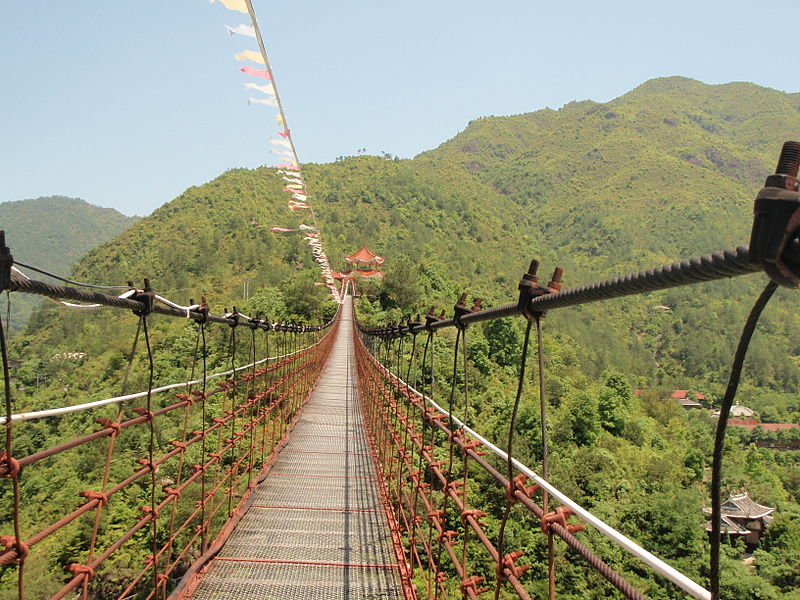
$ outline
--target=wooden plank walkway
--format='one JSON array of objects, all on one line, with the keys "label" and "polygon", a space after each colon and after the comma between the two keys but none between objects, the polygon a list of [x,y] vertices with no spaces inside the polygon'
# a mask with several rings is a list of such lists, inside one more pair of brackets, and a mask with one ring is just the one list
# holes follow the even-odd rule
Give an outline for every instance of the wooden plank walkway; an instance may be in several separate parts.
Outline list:
[{"label": "wooden plank walkway", "polygon": [[210,565],[192,597],[196,600],[335,599],[357,600],[402,599],[403,594],[387,519],[381,503],[374,464],[370,454],[357,398],[352,333],[352,300],[348,297],[344,305],[336,341],[318,384],[272,469],[255,492],[252,505]]}]

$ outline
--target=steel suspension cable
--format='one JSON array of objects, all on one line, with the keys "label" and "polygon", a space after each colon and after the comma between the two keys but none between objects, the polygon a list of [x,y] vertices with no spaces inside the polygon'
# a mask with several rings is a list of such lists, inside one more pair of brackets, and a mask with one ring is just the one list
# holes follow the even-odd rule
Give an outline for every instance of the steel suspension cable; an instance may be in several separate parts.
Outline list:
[{"label": "steel suspension cable", "polygon": [[745,324],[736,349],[726,390],[721,405],[716,431],[713,452],[711,492],[712,510],[711,522],[710,581],[710,590],[713,600],[718,600],[720,584],[719,570],[721,534],[721,497],[722,467],[727,421],[738,387],[744,362],[751,338],[764,309],[778,287],[776,281],[770,280],[753,306]]},{"label": "steel suspension cable", "polygon": [[22,540],[20,518],[20,500],[19,467],[17,462],[13,457],[13,425],[10,417],[12,410],[12,397],[8,351],[3,320],[0,316],[0,353],[2,357],[2,365],[4,385],[4,394],[6,418],[5,429],[5,452],[0,463],[6,463],[9,472],[4,476],[11,479],[13,498],[13,524],[14,534],[12,539],[2,539],[1,542],[8,548],[12,546],[16,549],[18,558],[17,581],[18,598],[24,600],[25,593],[24,584],[24,568],[27,549]]},{"label": "steel suspension cable", "polygon": [[[519,407],[524,386],[524,381],[532,321],[527,321],[520,360],[520,366],[515,399],[512,410],[506,447],[507,469],[507,478],[509,482],[509,488],[506,493],[507,499],[505,510],[498,531],[497,552],[500,559],[504,556],[505,544],[505,531],[507,523],[513,504],[513,499],[511,486],[514,479],[513,441]],[[497,569],[497,576],[494,593],[494,600],[498,600],[503,580],[500,576],[502,572],[502,562],[498,560]]]}]

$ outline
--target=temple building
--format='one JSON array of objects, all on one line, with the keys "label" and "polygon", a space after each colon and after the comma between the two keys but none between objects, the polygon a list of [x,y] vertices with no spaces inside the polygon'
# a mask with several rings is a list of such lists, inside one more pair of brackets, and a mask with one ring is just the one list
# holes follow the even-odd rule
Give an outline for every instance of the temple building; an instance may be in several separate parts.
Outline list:
[{"label": "temple building", "polygon": [[377,255],[370,250],[365,245],[362,248],[344,259],[346,263],[350,268],[339,272],[333,272],[332,276],[336,279],[344,282],[349,281],[354,284],[357,279],[381,279],[384,275],[382,268],[384,258]]},{"label": "temple building", "polygon": [[[733,536],[740,536],[744,538],[747,551],[752,551],[757,545],[764,530],[773,520],[772,513],[777,509],[761,505],[750,499],[746,492],[738,495],[732,495],[722,504],[721,523],[721,533]],[[703,510],[707,517],[706,530],[711,533],[711,508],[704,508]]]}]

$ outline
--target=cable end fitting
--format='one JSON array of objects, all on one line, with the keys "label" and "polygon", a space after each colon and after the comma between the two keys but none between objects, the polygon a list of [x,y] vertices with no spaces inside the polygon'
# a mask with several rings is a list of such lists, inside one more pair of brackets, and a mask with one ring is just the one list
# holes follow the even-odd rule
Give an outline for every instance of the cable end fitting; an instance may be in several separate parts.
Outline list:
[{"label": "cable end fitting", "polygon": [[754,205],[754,218],[749,247],[750,252],[749,261],[754,264],[760,265],[772,280],[785,287],[800,288],[800,242],[797,237],[800,230],[800,180],[797,175],[800,168],[800,142],[786,141],[783,146],[775,174],[768,176],[764,186],[757,195]]},{"label": "cable end fitting", "polygon": [[5,244],[5,234],[4,230],[0,230],[0,292],[9,289],[11,281],[11,268],[13,265],[13,257],[9,249]]}]

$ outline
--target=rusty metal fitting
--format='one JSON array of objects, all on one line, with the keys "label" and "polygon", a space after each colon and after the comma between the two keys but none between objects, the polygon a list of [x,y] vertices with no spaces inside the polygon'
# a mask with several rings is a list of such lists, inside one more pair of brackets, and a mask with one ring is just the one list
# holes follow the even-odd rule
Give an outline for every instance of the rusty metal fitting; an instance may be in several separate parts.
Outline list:
[{"label": "rusty metal fitting", "polygon": [[800,243],[797,236],[800,231],[800,180],[797,173],[800,168],[800,143],[788,141],[783,146],[775,174],[767,177],[765,185],[757,195],[754,205],[754,218],[749,247],[749,262],[761,265],[771,279],[782,286],[795,288],[800,286]]},{"label": "rusty metal fitting", "polygon": [[157,468],[155,464],[148,459],[146,458],[140,458],[135,461],[136,463],[141,465],[142,467],[146,468],[151,471],[156,471]]},{"label": "rusty metal fitting", "polygon": [[110,432],[114,435],[118,435],[122,432],[121,422],[113,421],[108,418],[97,418],[95,422],[99,424],[104,428],[113,430]]},{"label": "rusty metal fitting", "polygon": [[483,517],[487,516],[487,513],[481,510],[477,509],[467,509],[462,512],[460,516],[462,523],[466,523],[468,518],[471,517],[480,524],[479,520]]},{"label": "rusty metal fitting", "polygon": [[108,504],[109,500],[108,494],[100,492],[93,490],[86,490],[78,493],[79,496],[86,498],[88,500],[98,500],[101,507]]},{"label": "rusty metal fitting", "polygon": [[470,589],[474,595],[480,595],[490,590],[488,587],[478,587],[485,581],[485,577],[476,576],[472,576],[461,580],[460,589],[463,594],[467,594]]},{"label": "rusty metal fitting", "polygon": [[462,322],[463,317],[467,315],[481,310],[482,298],[475,298],[472,308],[468,308],[466,305],[467,297],[467,292],[463,292],[454,307],[453,321],[456,327],[461,330],[465,330],[468,324]]},{"label": "rusty metal fitting", "polygon": [[427,518],[433,522],[441,524],[443,520],[444,516],[444,511],[440,509],[428,512]]},{"label": "rusty metal fitting", "polygon": [[473,439],[462,444],[461,449],[464,454],[471,450],[471,451],[475,451],[483,445],[481,441]]},{"label": "rusty metal fitting", "polygon": [[168,497],[173,497],[177,500],[180,496],[181,495],[181,491],[170,487],[167,487],[163,490]]},{"label": "rusty metal fitting", "polygon": [[5,245],[5,232],[0,229],[0,291],[4,291],[9,289],[11,282],[11,270],[14,263],[13,257],[11,253],[10,248]]},{"label": "rusty metal fitting", "polygon": [[[196,314],[192,318],[196,323],[200,324],[204,324],[208,322],[209,313],[209,309],[206,300],[205,296],[202,296],[200,305],[192,311]],[[190,305],[194,304],[193,300],[190,300]]]},{"label": "rusty metal fitting", "polygon": [[145,515],[151,516],[151,520],[157,520],[159,517],[159,512],[158,508],[156,508],[149,506],[141,506],[140,509]]},{"label": "rusty metal fitting", "polygon": [[517,565],[516,561],[524,555],[524,551],[515,551],[505,555],[497,566],[496,570],[498,578],[505,582],[511,575],[518,579],[530,568],[530,565]]},{"label": "rusty metal fitting", "polygon": [[457,496],[463,494],[463,490],[458,489],[463,486],[464,482],[459,480],[455,481],[448,482],[444,489],[445,493],[451,493]]},{"label": "rusty metal fitting", "polygon": [[0,478],[15,478],[19,473],[21,468],[18,460],[4,453],[0,453]]},{"label": "rusty metal fitting", "polygon": [[17,541],[14,535],[0,536],[0,544],[4,547],[6,551],[14,551],[17,556],[14,560],[17,562],[23,561],[29,554],[29,546],[21,540]]},{"label": "rusty metal fitting", "polygon": [[139,407],[131,409],[133,412],[141,416],[144,416],[148,422],[153,421],[154,417],[154,413],[146,408],[144,407]]},{"label": "rusty metal fitting", "polygon": [[525,485],[528,480],[528,476],[522,473],[520,473],[511,480],[505,487],[506,497],[509,502],[514,503],[518,501],[515,495],[515,492],[520,492],[530,499],[536,491],[540,489],[539,483],[531,486],[527,486]]},{"label": "rusty metal fitting", "polygon": [[522,277],[518,285],[519,295],[517,306],[518,311],[525,316],[526,319],[531,320],[542,317],[544,312],[531,311],[530,307],[530,303],[534,298],[560,291],[563,274],[563,269],[556,268],[550,281],[546,287],[538,283],[537,273],[540,263],[535,259],[531,261],[528,271]]},{"label": "rusty metal fitting", "polygon": [[448,542],[452,546],[458,545],[458,541],[453,540],[460,534],[456,531],[452,530],[448,530],[443,532],[439,535],[439,540]]},{"label": "rusty metal fitting", "polygon": [[179,449],[183,452],[185,452],[187,448],[187,444],[183,442],[179,441],[171,441],[170,443],[174,448]]},{"label": "rusty metal fitting", "polygon": [[549,534],[551,525],[555,523],[560,525],[569,532],[572,533],[583,530],[584,526],[581,524],[569,524],[566,519],[574,514],[572,510],[564,506],[559,506],[553,511],[544,515],[541,522],[541,529],[545,534]]},{"label": "rusty metal fitting", "polygon": [[[134,294],[129,297],[130,300],[140,302],[143,306],[143,308],[139,310],[134,310],[133,313],[138,316],[146,316],[151,313],[155,303],[155,295],[152,289],[149,278],[144,278],[144,290],[139,290],[134,288]],[[134,287],[131,281],[127,283],[132,287]]]},{"label": "rusty metal fitting", "polygon": [[71,573],[75,576],[84,575],[86,580],[91,580],[94,576],[94,569],[88,565],[77,563],[70,563],[66,568],[67,571]]},{"label": "rusty metal fitting", "polygon": [[437,583],[443,583],[447,581],[448,580],[448,576],[445,572],[441,571],[437,571],[436,575],[436,579]]}]

